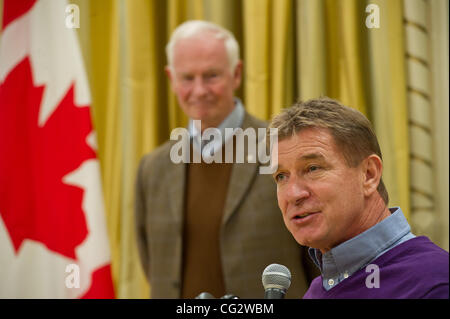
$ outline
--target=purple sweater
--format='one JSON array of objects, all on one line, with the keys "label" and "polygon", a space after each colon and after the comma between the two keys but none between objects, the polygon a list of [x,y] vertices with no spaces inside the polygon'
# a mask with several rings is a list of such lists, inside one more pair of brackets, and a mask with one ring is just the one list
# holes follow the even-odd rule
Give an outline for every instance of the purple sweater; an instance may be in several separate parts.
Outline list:
[{"label": "purple sweater", "polygon": [[367,288],[366,279],[371,283],[375,272],[369,268],[368,273],[365,266],[328,291],[323,288],[321,276],[315,278],[303,298],[308,299],[380,299],[408,299],[431,298],[449,298],[449,253],[432,243],[427,237],[421,236],[409,240],[393,248],[374,260],[370,264],[379,266],[379,288]]}]

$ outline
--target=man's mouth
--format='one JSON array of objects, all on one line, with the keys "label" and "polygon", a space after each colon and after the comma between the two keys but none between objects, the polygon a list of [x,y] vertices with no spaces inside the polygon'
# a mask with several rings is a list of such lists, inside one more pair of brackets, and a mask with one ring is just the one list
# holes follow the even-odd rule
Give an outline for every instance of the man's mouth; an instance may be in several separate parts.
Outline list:
[{"label": "man's mouth", "polygon": [[294,216],[293,217],[294,220],[301,220],[307,218],[307,217],[315,214],[319,212],[309,212],[305,213],[307,212],[299,214],[298,214]]}]

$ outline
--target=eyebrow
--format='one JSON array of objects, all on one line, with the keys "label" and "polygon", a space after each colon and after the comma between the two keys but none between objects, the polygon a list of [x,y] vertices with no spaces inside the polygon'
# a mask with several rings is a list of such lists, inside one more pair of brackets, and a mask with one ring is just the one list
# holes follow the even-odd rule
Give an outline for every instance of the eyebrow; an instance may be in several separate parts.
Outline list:
[{"label": "eyebrow", "polygon": [[[318,153],[309,153],[311,154],[307,154],[303,155],[296,159],[297,161],[300,160],[306,161],[309,160],[317,160],[325,161],[325,157],[322,154]],[[276,176],[277,173],[281,170],[283,170],[283,166],[278,163],[278,167],[277,171],[271,176]]]},{"label": "eyebrow", "polygon": [[310,153],[312,154],[307,154],[300,157],[299,159],[302,160],[307,160],[318,159],[323,160],[325,159],[323,155],[319,153]]}]

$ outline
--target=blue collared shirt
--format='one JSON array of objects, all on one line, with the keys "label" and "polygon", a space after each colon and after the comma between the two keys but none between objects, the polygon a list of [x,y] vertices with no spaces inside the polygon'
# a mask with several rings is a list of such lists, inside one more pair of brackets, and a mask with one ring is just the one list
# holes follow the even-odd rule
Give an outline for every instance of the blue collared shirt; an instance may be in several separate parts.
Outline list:
[{"label": "blue collared shirt", "polygon": [[209,143],[201,144],[201,133],[195,125],[193,125],[193,120],[191,119],[189,120],[188,129],[190,135],[193,139],[193,146],[196,151],[203,150],[203,157],[206,158],[211,156],[221,149],[222,147],[228,140],[233,134],[226,134],[225,128],[230,128],[235,129],[241,127],[244,118],[245,112],[242,102],[239,98],[234,97],[235,107],[232,112],[228,115],[216,129],[220,132],[221,139],[211,139]]},{"label": "blue collared shirt", "polygon": [[366,266],[372,261],[396,246],[416,236],[411,233],[411,229],[400,207],[389,208],[391,215],[372,227],[360,234],[322,254],[319,249],[309,248],[309,254],[313,261],[320,270],[322,275],[322,283],[324,288],[328,291],[360,269]]}]

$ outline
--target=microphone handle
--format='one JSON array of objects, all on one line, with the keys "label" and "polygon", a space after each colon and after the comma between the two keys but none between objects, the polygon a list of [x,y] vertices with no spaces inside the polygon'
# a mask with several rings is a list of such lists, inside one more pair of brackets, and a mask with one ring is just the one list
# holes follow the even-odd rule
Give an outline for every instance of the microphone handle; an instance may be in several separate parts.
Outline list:
[{"label": "microphone handle", "polygon": [[265,294],[264,299],[284,299],[286,292],[285,290],[277,288],[269,288],[265,290]]}]

